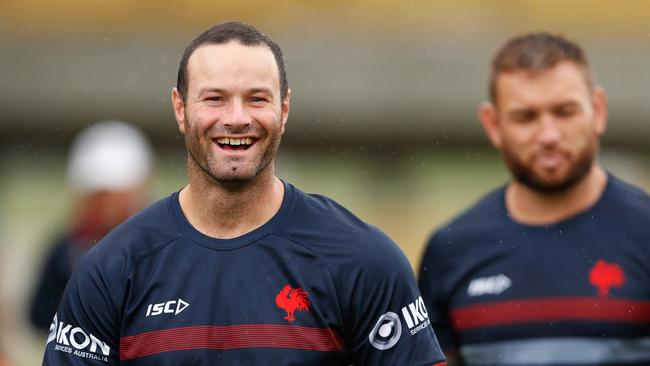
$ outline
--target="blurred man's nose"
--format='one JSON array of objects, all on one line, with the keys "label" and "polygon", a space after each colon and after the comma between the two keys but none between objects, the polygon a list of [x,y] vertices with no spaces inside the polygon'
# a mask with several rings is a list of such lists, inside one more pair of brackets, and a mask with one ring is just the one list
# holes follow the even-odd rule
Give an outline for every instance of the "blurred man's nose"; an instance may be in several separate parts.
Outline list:
[{"label": "blurred man's nose", "polygon": [[555,144],[560,140],[561,134],[557,119],[549,114],[545,114],[541,116],[538,135],[538,140],[545,145],[551,145]]}]

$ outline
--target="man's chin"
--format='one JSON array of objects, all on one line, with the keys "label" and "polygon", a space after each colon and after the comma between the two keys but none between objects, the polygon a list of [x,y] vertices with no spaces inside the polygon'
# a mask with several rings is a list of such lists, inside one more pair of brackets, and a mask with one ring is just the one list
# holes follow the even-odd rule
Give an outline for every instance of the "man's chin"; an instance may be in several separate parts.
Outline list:
[{"label": "man's chin", "polygon": [[531,175],[521,175],[515,176],[515,179],[527,187],[539,193],[548,194],[558,194],[567,191],[579,182],[582,177],[566,175],[560,177],[549,175],[529,174]]},{"label": "man's chin", "polygon": [[202,166],[203,173],[209,177],[213,183],[229,188],[236,189],[240,187],[245,187],[260,180],[267,175],[266,171],[270,165],[270,163],[255,161],[219,161],[213,160]]},{"label": "man's chin", "polygon": [[244,184],[251,181],[255,178],[255,174],[249,174],[246,172],[240,171],[235,172],[231,172],[223,174],[218,174],[214,176],[215,180],[220,183],[237,184]]},{"label": "man's chin", "polygon": [[208,168],[204,169],[204,173],[210,177],[213,182],[228,187],[232,187],[243,186],[249,183],[255,179],[256,175],[254,170],[247,167],[239,166],[230,166],[232,167],[217,169],[212,169]]},{"label": "man's chin", "polygon": [[595,147],[590,149],[586,149],[573,160],[571,164],[560,164],[551,169],[538,164],[526,165],[517,158],[515,154],[506,151],[504,154],[505,160],[515,180],[535,191],[545,194],[559,194],[567,191],[583,180],[588,174],[592,167],[596,152]]}]

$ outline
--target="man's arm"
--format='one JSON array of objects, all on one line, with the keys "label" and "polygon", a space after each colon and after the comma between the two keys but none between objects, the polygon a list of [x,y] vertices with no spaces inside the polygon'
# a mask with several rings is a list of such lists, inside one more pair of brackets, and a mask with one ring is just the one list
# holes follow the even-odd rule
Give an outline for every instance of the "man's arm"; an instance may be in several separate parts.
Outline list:
[{"label": "man's arm", "polygon": [[69,281],[58,309],[49,330],[43,364],[48,366],[63,365],[119,365],[119,352],[118,347],[119,341],[118,316],[117,308],[114,304],[116,297],[115,288],[120,285],[120,279],[114,279],[99,265],[98,250],[91,250],[81,261]]},{"label": "man's arm", "polygon": [[418,273],[418,285],[425,303],[429,312],[431,323],[443,351],[448,361],[449,366],[461,365],[457,352],[457,341],[451,324],[448,317],[448,298],[443,292],[442,288],[444,280],[444,267],[441,262],[442,254],[438,252],[440,241],[438,236],[434,236],[428,243],[421,261]]},{"label": "man's arm", "polygon": [[356,258],[358,265],[354,266],[344,273],[340,283],[342,288],[344,305],[345,330],[356,365],[390,365],[421,366],[444,365],[444,358],[430,324],[428,312],[420,295],[411,266],[401,250],[385,235],[375,232],[371,237],[365,251]]},{"label": "man's arm", "polygon": [[66,245],[67,236],[54,243],[43,263],[40,274],[36,283],[30,304],[29,314],[32,325],[44,335],[48,335],[47,334],[52,318],[56,312],[60,300],[70,276],[71,268],[70,259]]}]

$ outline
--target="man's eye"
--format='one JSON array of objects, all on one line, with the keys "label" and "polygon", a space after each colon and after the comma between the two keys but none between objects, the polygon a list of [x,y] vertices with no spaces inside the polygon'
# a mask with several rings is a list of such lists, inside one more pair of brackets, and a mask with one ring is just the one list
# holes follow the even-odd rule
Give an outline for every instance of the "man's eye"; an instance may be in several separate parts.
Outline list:
[{"label": "man's eye", "polygon": [[531,111],[525,111],[523,112],[515,113],[511,116],[513,121],[514,121],[518,123],[524,123],[532,121],[537,117],[536,113]]},{"label": "man's eye", "polygon": [[204,99],[207,101],[220,102],[224,100],[225,99],[221,96],[211,96]]},{"label": "man's eye", "polygon": [[260,97],[252,97],[251,96],[250,101],[254,103],[259,103],[266,102],[266,98]]},{"label": "man's eye", "polygon": [[577,112],[578,111],[577,107],[573,106],[564,106],[555,110],[555,112],[556,116],[561,117],[569,117],[574,116]]}]

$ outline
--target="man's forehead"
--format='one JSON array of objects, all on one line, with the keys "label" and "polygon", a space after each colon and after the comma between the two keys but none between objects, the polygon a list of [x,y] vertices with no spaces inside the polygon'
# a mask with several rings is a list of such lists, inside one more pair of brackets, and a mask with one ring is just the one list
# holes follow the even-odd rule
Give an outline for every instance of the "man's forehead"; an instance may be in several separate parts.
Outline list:
[{"label": "man's forehead", "polygon": [[275,58],[270,48],[263,44],[257,45],[244,45],[235,40],[224,44],[209,44],[198,47],[189,58],[187,67],[190,81],[196,77],[209,78],[239,77],[241,78],[254,76],[260,78],[277,80],[279,85],[279,72]]},{"label": "man's forehead", "polygon": [[495,80],[496,104],[516,102],[537,101],[541,100],[562,102],[572,98],[589,97],[590,93],[590,88],[584,68],[571,62],[562,62],[550,68],[540,69],[516,69],[500,73]]}]

